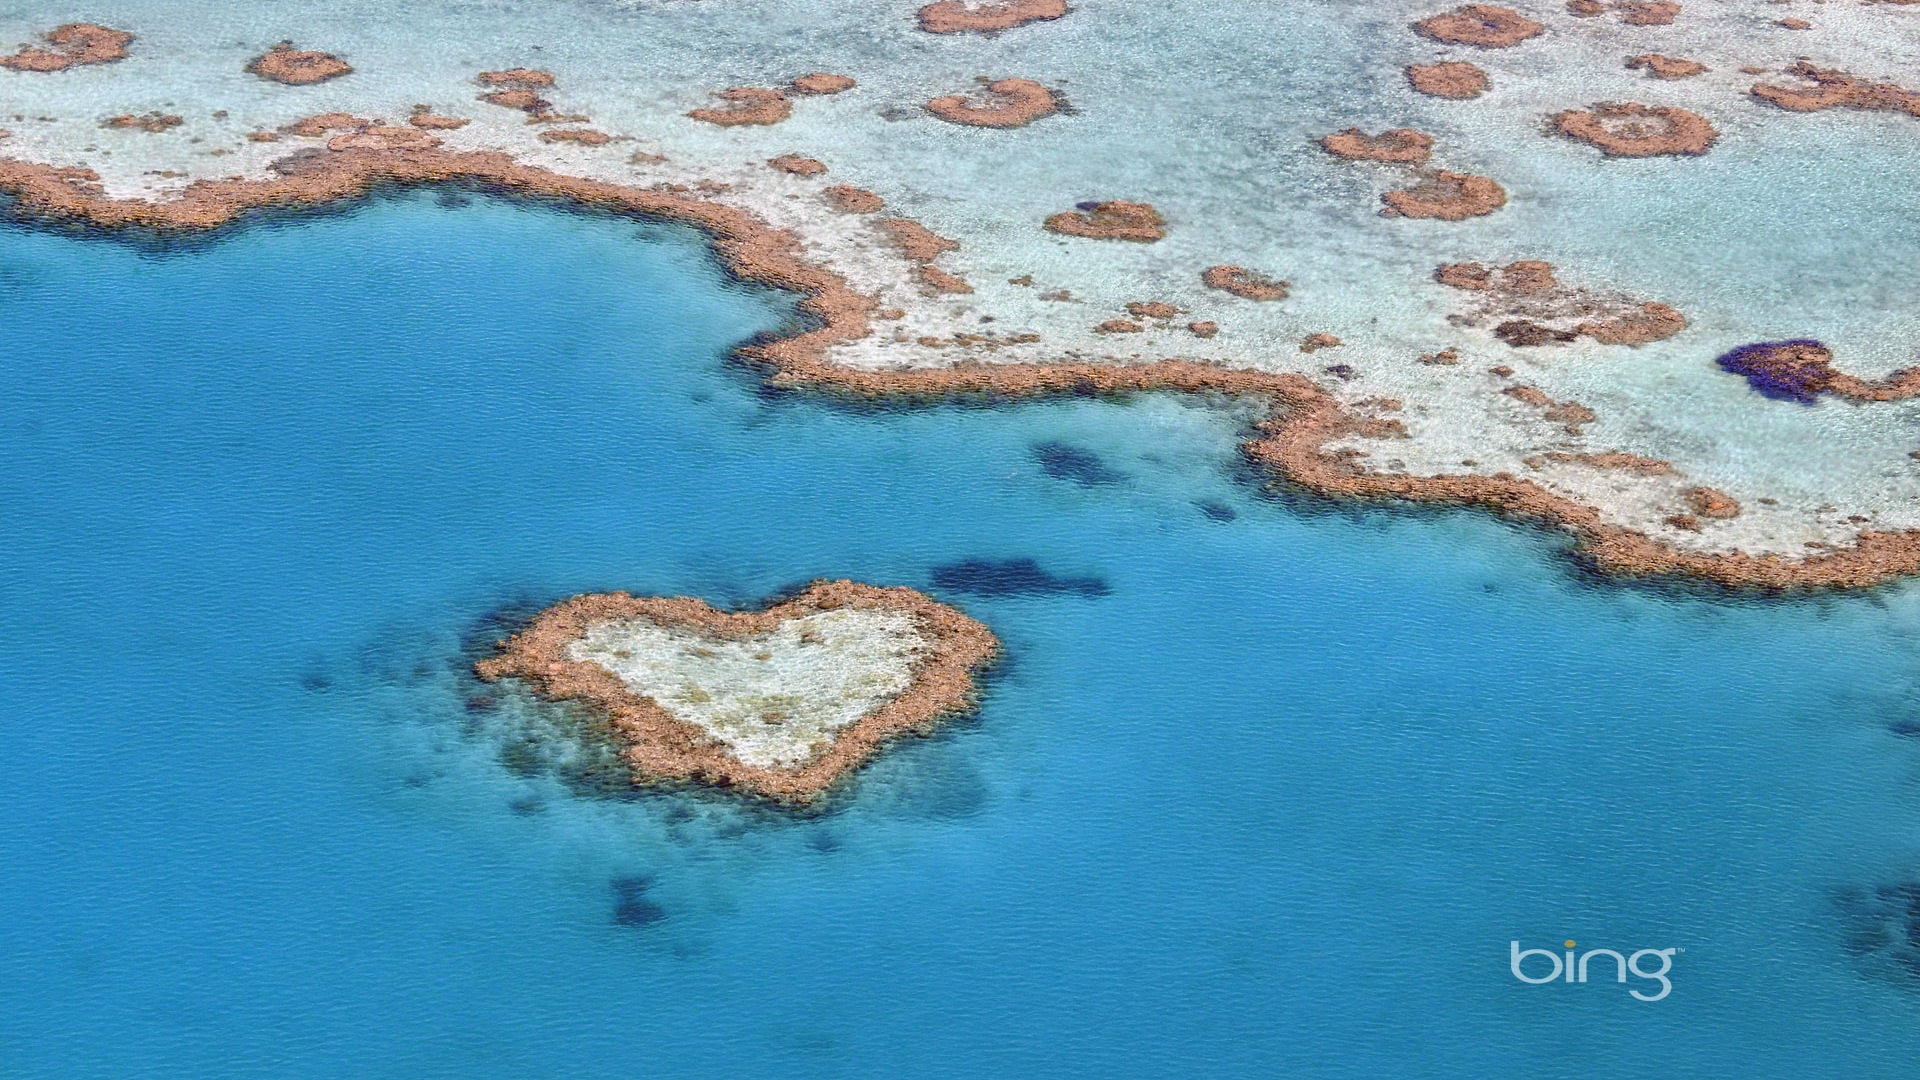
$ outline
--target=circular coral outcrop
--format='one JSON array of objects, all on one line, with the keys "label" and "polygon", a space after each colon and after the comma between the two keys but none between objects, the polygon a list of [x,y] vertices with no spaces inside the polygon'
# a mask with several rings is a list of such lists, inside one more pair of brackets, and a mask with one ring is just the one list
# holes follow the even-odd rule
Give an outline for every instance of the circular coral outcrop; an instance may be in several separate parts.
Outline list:
[{"label": "circular coral outcrop", "polygon": [[1009,78],[987,83],[984,88],[989,98],[983,102],[960,95],[944,96],[930,100],[925,107],[935,116],[951,123],[990,128],[1020,127],[1059,111],[1058,95],[1042,84],[1027,79]]},{"label": "circular coral outcrop", "polygon": [[44,35],[44,39],[51,48],[24,46],[14,55],[0,57],[0,67],[18,71],[53,72],[77,66],[107,63],[123,59],[127,54],[126,46],[134,40],[133,34],[92,23],[71,23],[60,26]]},{"label": "circular coral outcrop", "polygon": [[1410,188],[1387,192],[1381,197],[1385,205],[1383,215],[1454,221],[1490,214],[1506,204],[1507,196],[1503,187],[1491,178],[1440,170],[1422,176],[1420,182]]},{"label": "circular coral outcrop", "polygon": [[721,126],[758,125],[770,125],[785,120],[792,112],[792,103],[779,89],[743,88],[731,88],[715,95],[728,105],[723,108],[703,108],[690,111],[687,115],[692,119]]},{"label": "circular coral outcrop", "polygon": [[1554,127],[1561,134],[1595,146],[1609,157],[1643,157],[1667,155],[1698,155],[1706,153],[1718,136],[1716,129],[1703,117],[1686,109],[1628,103],[1600,103],[1587,110],[1570,110],[1557,114],[1553,120]]},{"label": "circular coral outcrop", "polygon": [[1318,141],[1326,152],[1345,159],[1401,164],[1422,164],[1427,160],[1434,140],[1429,135],[1407,128],[1388,130],[1377,136],[1368,135],[1358,128],[1349,128],[1342,132],[1325,136]]},{"label": "circular coral outcrop", "polygon": [[831,95],[851,89],[858,83],[853,78],[844,75],[827,73],[811,73],[793,79],[788,86],[792,91],[805,95]]},{"label": "circular coral outcrop", "polygon": [[918,13],[919,27],[926,32],[942,34],[969,33],[992,33],[1033,22],[1054,20],[1065,16],[1069,10],[1065,0],[1002,0],[998,2],[970,3],[959,0],[944,0],[922,6]]},{"label": "circular coral outcrop", "polygon": [[1045,219],[1044,226],[1048,231],[1070,236],[1143,242],[1155,242],[1165,237],[1165,221],[1149,203],[1118,200],[1080,204],[1078,210],[1054,214]]},{"label": "circular coral outcrop", "polygon": [[1705,65],[1693,60],[1650,53],[1627,58],[1625,66],[1629,69],[1645,70],[1654,78],[1664,80],[1676,80],[1696,76],[1708,70]]},{"label": "circular coral outcrop", "polygon": [[1476,65],[1462,61],[1448,61],[1426,65],[1411,65],[1405,68],[1405,74],[1411,87],[1422,94],[1456,100],[1476,98],[1490,87],[1487,73]]},{"label": "circular coral outcrop", "polygon": [[1420,20],[1412,26],[1421,35],[1437,42],[1489,48],[1510,47],[1544,32],[1545,26],[1509,8],[1490,4],[1472,3]]},{"label": "circular coral outcrop", "polygon": [[295,49],[291,42],[281,42],[250,62],[245,70],[266,79],[290,85],[309,85],[340,77],[352,72],[352,67],[334,55],[320,51]]},{"label": "circular coral outcrop", "polygon": [[1201,274],[1203,285],[1249,300],[1264,301],[1286,299],[1291,283],[1236,265],[1217,265],[1205,269]]}]

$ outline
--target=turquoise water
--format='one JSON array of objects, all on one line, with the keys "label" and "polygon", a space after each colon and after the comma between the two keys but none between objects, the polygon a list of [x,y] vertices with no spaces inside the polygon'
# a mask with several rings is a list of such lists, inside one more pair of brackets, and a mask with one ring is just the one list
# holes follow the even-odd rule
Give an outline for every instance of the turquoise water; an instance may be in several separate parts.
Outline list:
[{"label": "turquoise water", "polygon": [[[457,196],[408,195],[169,250],[20,230],[0,233],[0,609],[0,751],[0,1072],[10,1076],[713,1076],[1914,1077],[1920,1066],[1920,976],[1898,890],[1920,880],[1920,605],[1910,587],[1837,600],[1739,601],[1590,582],[1550,539],[1467,514],[1356,512],[1264,496],[1239,468],[1230,413],[1162,398],[985,409],[863,410],[765,394],[723,359],[732,342],[783,323],[781,298],[730,284],[684,231]],[[576,591],[619,588],[748,605],[818,575],[928,588],[992,625],[1008,646],[978,718],[887,755],[823,814],[799,819],[697,794],[608,798],[561,764],[521,701],[492,699],[463,672],[501,617]],[[1525,986],[1509,973],[1509,941],[1546,947],[1568,937],[1605,949],[1675,948],[1670,997],[1644,1004],[1613,983]],[[940,567],[1025,559],[1078,586],[1009,596],[933,590]]]}]

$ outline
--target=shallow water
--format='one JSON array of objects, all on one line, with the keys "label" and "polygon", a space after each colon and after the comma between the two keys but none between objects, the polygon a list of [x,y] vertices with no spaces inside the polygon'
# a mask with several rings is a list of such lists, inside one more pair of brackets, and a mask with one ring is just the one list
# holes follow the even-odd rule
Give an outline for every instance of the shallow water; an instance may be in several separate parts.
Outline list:
[{"label": "shallow water", "polygon": [[[0,1073],[23,1076],[944,1076],[1912,1076],[1920,1039],[1920,982],[1889,942],[1906,929],[1874,891],[1920,880],[1920,606],[1911,587],[1815,602],[1745,602],[1592,582],[1570,567],[1558,542],[1472,515],[1343,510],[1263,495],[1240,469],[1230,411],[1167,399],[887,412],[766,394],[723,357],[736,340],[783,324],[783,300],[726,282],[696,237],[679,229],[424,193],[236,232],[180,251],[14,230],[0,234],[0,477],[3,742],[12,775],[0,793]],[[821,575],[924,588],[989,623],[1008,646],[978,717],[886,755],[819,816],[796,818],[698,794],[597,795],[525,709],[464,675],[498,619],[577,591],[618,588],[747,605]],[[1620,950],[1677,947],[1670,998],[1642,1004],[1616,984],[1523,986],[1508,971],[1509,940],[1547,947],[1565,938]]]}]

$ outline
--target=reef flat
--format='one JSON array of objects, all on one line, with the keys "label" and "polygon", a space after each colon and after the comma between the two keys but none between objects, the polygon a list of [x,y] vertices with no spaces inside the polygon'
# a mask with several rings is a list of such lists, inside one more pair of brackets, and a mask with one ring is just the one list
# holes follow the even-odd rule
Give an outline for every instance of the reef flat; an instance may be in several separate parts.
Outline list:
[{"label": "reef flat", "polygon": [[816,583],[792,599],[757,612],[722,612],[690,597],[649,598],[617,593],[579,595],[547,609],[475,669],[482,679],[525,678],[547,698],[582,702],[607,721],[637,781],[685,780],[732,788],[788,803],[807,804],[869,759],[884,743],[907,732],[928,732],[942,719],[971,707],[975,690],[972,673],[992,659],[999,645],[987,627],[911,589],[837,581]]},{"label": "reef flat", "polygon": [[[1914,94],[1895,77],[1920,50],[1920,5],[1720,5],[1286,5],[1277,41],[1252,48],[1207,20],[1205,5],[859,4],[831,12],[742,2],[718,8],[648,2],[592,15],[593,34],[564,31],[512,6],[473,20],[434,58],[350,7],[279,13],[269,36],[163,4],[94,13],[97,24],[16,27],[22,51],[0,78],[10,109],[0,180],[22,212],[115,227],[208,229],[254,207],[332,202],[382,182],[478,182],[702,226],[737,275],[804,293],[805,325],[744,351],[776,384],[904,398],[1167,391],[1256,395],[1273,406],[1246,452],[1283,481],[1329,495],[1483,506],[1571,530],[1601,569],[1777,587],[1864,585],[1920,569],[1920,461],[1914,459],[1910,308],[1897,193],[1914,178]],[[1819,392],[1782,396],[1715,359],[1774,341],[1809,342],[1846,366],[1802,371]],[[1188,63],[1110,65],[1114,50],[1213,64],[1197,82]],[[1850,215],[1800,215],[1806,200],[1846,203]]]}]

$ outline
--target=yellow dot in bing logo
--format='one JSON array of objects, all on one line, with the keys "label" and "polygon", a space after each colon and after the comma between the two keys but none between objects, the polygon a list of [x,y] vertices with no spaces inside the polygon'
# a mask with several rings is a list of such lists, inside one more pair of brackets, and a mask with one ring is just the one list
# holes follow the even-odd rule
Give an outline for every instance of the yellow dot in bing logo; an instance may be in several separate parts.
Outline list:
[{"label": "yellow dot in bing logo", "polygon": [[1573,940],[1567,940],[1563,943],[1565,947],[1570,949],[1576,947],[1576,942]]}]

